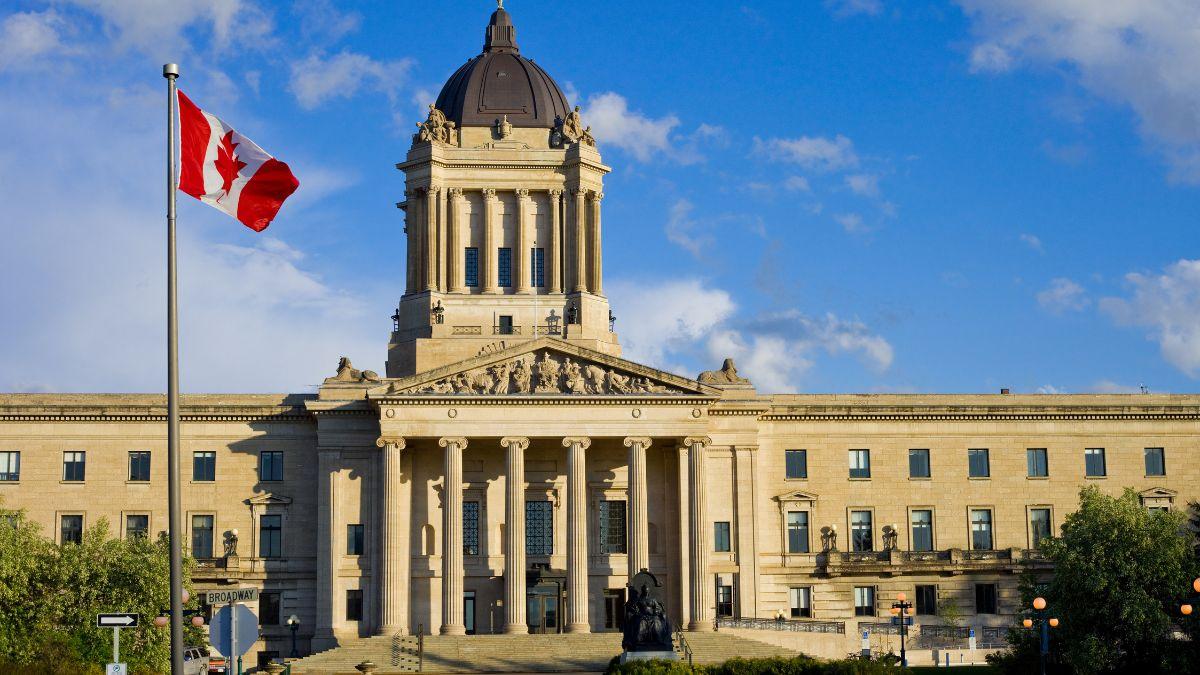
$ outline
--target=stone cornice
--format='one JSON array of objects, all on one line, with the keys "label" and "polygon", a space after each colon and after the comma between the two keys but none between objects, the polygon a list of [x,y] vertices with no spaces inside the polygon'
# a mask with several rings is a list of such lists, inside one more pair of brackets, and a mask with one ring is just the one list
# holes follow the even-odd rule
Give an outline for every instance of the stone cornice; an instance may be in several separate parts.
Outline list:
[{"label": "stone cornice", "polygon": [[703,406],[711,403],[711,399],[705,398],[682,397],[671,395],[642,395],[632,396],[610,395],[554,395],[536,394],[476,395],[445,395],[437,396],[425,394],[390,394],[372,398],[380,406],[544,406],[557,405],[648,405]]},{"label": "stone cornice", "polygon": [[[945,406],[912,407],[864,406],[834,407],[823,406],[790,407],[786,410],[773,410],[759,415],[758,419],[765,421],[983,421],[1010,422],[1041,421],[1140,421],[1200,421],[1200,406],[1163,407],[1149,406],[1144,407],[1068,406],[1023,407]],[[713,416],[731,413],[710,411]]]},{"label": "stone cornice", "polygon": [[[165,422],[167,418],[165,397],[160,395],[94,394],[43,395],[36,394],[0,395],[0,422]],[[187,422],[270,422],[289,423],[314,421],[304,406],[313,397],[306,395],[184,395],[181,404],[181,420]]]}]

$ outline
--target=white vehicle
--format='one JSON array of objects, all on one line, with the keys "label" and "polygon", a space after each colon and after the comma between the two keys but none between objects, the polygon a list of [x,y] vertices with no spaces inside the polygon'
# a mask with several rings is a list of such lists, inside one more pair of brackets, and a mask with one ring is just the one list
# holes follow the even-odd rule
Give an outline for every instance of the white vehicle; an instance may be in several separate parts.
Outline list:
[{"label": "white vehicle", "polygon": [[184,653],[184,666],[183,671],[184,675],[208,675],[209,656],[206,649],[199,647],[186,647]]}]

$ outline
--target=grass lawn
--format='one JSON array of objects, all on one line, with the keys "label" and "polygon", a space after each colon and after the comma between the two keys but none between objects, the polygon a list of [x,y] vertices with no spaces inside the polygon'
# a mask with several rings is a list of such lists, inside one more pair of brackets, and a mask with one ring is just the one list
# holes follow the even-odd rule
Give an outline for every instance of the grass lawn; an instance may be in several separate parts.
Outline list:
[{"label": "grass lawn", "polygon": [[1000,671],[991,666],[985,665],[979,665],[975,666],[956,666],[949,669],[945,668],[936,668],[932,666],[909,667],[915,673],[944,673],[942,674],[957,673],[988,674],[998,674]]}]

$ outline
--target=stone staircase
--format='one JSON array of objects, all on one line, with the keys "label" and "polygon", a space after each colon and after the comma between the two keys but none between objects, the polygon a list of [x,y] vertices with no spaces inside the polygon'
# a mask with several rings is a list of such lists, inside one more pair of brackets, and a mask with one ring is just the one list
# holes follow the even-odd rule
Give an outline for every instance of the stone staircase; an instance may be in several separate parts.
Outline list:
[{"label": "stone staircase", "polygon": [[[432,636],[424,637],[423,672],[535,673],[540,672],[603,672],[612,658],[621,652],[619,633],[595,633],[591,634]],[[354,665],[367,660],[376,664],[378,675],[413,672],[417,669],[416,657],[406,655],[410,642],[414,647],[416,638],[379,636],[346,643],[342,646],[295,661],[292,670],[295,675],[358,675]],[[685,637],[696,664],[720,662],[736,656],[753,658],[795,654],[783,648],[723,633],[686,633]]]}]

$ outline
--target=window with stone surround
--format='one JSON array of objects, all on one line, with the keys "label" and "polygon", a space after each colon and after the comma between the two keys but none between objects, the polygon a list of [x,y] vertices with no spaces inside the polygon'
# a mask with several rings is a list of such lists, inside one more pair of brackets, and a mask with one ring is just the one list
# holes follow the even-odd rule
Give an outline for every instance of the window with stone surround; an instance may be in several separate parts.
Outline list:
[{"label": "window with stone surround", "polygon": [[530,283],[533,288],[541,288],[545,286],[544,263],[544,249],[539,247],[531,248],[530,271],[531,276]]},{"label": "window with stone surround", "polygon": [[348,589],[346,592],[346,621],[362,621],[363,617],[363,593],[361,589]]},{"label": "window with stone surround", "polygon": [[785,477],[792,480],[807,479],[807,452],[803,449],[790,449],[785,451]]},{"label": "window with stone surround", "polygon": [[347,524],[347,546],[346,555],[359,556],[364,555],[365,549],[365,529],[363,524]]},{"label": "window with stone surround", "polygon": [[1043,448],[1029,448],[1027,451],[1027,476],[1031,478],[1041,478],[1048,477],[1048,462],[1047,449]]},{"label": "window with stone surround", "polygon": [[1165,476],[1165,453],[1163,448],[1160,447],[1156,448],[1144,448],[1145,470],[1145,476]]},{"label": "window with stone surround", "polygon": [[128,481],[149,482],[151,475],[151,453],[148,451],[130,451],[128,455],[129,466]]},{"label": "window with stone surround", "polygon": [[920,615],[936,615],[937,611],[937,585],[927,584],[929,585],[916,585],[915,590],[915,614]]},{"label": "window with stone surround", "polygon": [[850,511],[851,536],[852,552],[868,552],[873,551],[873,515],[871,511],[865,510]]},{"label": "window with stone surround", "polygon": [[969,477],[976,478],[985,478],[990,477],[990,463],[989,450],[984,448],[968,449]]},{"label": "window with stone surround", "polygon": [[853,449],[849,451],[849,478],[871,478],[870,459],[870,453],[869,449]]},{"label": "window with stone surround", "polygon": [[733,606],[733,589],[732,585],[717,585],[716,612],[718,617],[731,617],[734,615]]},{"label": "window with stone surround", "polygon": [[1029,509],[1030,521],[1030,540],[1032,548],[1036,549],[1040,548],[1042,541],[1052,536],[1051,515],[1051,509],[1048,507],[1038,507]]},{"label": "window with stone surround", "polygon": [[801,587],[791,587],[789,590],[789,596],[790,616],[793,618],[811,618],[812,614],[811,601],[811,587],[807,586]]},{"label": "window with stone surround", "polygon": [[997,614],[997,585],[993,583],[979,583],[975,585],[975,608],[976,614]]},{"label": "window with stone surround", "polygon": [[526,501],[526,555],[553,555],[553,505],[549,500],[534,501]]},{"label": "window with stone surround", "polygon": [[730,521],[718,521],[714,523],[714,552],[731,552]]},{"label": "window with stone surround", "polygon": [[970,509],[971,545],[971,550],[993,550],[992,509]]},{"label": "window with stone surround", "polygon": [[263,482],[270,481],[283,481],[283,452],[279,451],[261,451],[259,457],[259,480]]},{"label": "window with stone surround", "polygon": [[913,551],[930,551],[934,550],[933,531],[933,511],[929,509],[916,509],[911,511],[911,542]]},{"label": "window with stone surround", "polygon": [[192,480],[195,482],[210,482],[215,481],[215,452],[211,451],[197,451],[193,453],[193,475]]},{"label": "window with stone surround", "polygon": [[275,515],[265,514],[259,517],[259,556],[263,558],[277,558],[282,556],[282,515]]},{"label": "window with stone surround", "polygon": [[125,535],[126,539],[131,539],[141,537],[147,537],[149,533],[149,516],[146,514],[127,514],[125,520]]},{"label": "window with stone surround", "polygon": [[512,253],[511,248],[503,247],[498,248],[498,265],[497,269],[498,277],[498,286],[502,288],[509,288],[513,286],[512,275]]},{"label": "window with stone surround", "polygon": [[1102,477],[1106,476],[1105,448],[1087,448],[1085,451],[1085,475],[1088,477]]},{"label": "window with stone surround", "polygon": [[479,286],[479,261],[478,248],[474,247],[465,247],[464,264],[464,268],[465,286],[474,288]]},{"label": "window with stone surround", "polygon": [[63,481],[74,482],[81,482],[85,480],[86,468],[86,452],[80,451],[69,451],[63,453]]},{"label": "window with stone surround", "polygon": [[600,550],[601,554],[622,554],[627,553],[627,539],[626,502],[622,500],[602,500],[599,502]]},{"label": "window with stone surround", "polygon": [[854,592],[855,616],[875,616],[875,586],[855,586]]},{"label": "window with stone surround", "polygon": [[805,511],[788,511],[787,516],[787,531],[788,553],[810,553],[809,529],[809,513]]},{"label": "window with stone surround", "polygon": [[20,451],[6,451],[0,453],[0,481],[19,481],[20,477]]},{"label": "window with stone surround", "polygon": [[462,502],[463,513],[462,517],[463,555],[475,556],[480,554],[479,527],[480,503],[476,501],[466,501]]},{"label": "window with stone surround", "polygon": [[76,514],[60,516],[60,544],[72,543],[77,544],[81,543],[83,531],[83,516]]},{"label": "window with stone surround", "polygon": [[191,516],[191,556],[198,559],[213,558],[214,516],[209,514],[201,514]]},{"label": "window with stone surround", "polygon": [[931,477],[930,457],[930,451],[927,449],[909,449],[909,462],[910,478],[927,478]]}]

